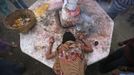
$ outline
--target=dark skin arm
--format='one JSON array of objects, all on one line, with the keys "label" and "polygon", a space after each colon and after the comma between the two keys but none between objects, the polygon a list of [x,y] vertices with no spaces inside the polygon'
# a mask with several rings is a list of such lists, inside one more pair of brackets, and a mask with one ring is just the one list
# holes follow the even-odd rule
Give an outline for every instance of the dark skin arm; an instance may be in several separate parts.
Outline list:
[{"label": "dark skin arm", "polygon": [[127,40],[126,40],[122,42],[118,42],[120,43],[117,45],[122,46],[128,44],[130,42],[134,42],[134,38],[132,38]]},{"label": "dark skin arm", "polygon": [[93,52],[93,49],[90,43],[89,43],[84,40],[85,38],[83,37],[87,36],[82,32],[78,32],[80,33],[77,33],[78,37],[78,40],[80,40],[82,44],[81,46],[82,50],[85,50],[83,51],[88,53],[89,52]]},{"label": "dark skin arm", "polygon": [[87,42],[83,40],[80,41],[83,43],[82,48],[84,51],[85,52],[89,53],[87,52],[93,52],[92,46],[89,44],[87,44]]},{"label": "dark skin arm", "polygon": [[46,55],[46,59],[51,59],[55,57],[56,55],[56,53],[54,52],[52,52],[52,48],[54,43],[54,38],[52,37],[50,38],[49,39],[49,45],[48,50],[45,55]]}]

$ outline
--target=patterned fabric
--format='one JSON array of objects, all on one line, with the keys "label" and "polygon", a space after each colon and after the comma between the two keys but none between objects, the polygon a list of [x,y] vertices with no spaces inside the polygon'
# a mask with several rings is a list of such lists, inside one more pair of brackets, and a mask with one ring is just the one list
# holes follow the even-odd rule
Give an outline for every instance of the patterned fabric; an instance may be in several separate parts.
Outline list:
[{"label": "patterned fabric", "polygon": [[134,5],[134,0],[112,0],[112,4],[108,11],[107,12],[112,19],[113,19],[118,15],[124,11],[130,6]]},{"label": "patterned fabric", "polygon": [[56,73],[60,73],[56,75],[84,75],[84,70],[85,64],[84,57],[83,53],[81,49],[81,45],[79,43],[71,42],[73,41],[69,41],[64,44],[60,45],[58,49],[58,53],[56,61],[54,65],[54,71],[59,71]]}]

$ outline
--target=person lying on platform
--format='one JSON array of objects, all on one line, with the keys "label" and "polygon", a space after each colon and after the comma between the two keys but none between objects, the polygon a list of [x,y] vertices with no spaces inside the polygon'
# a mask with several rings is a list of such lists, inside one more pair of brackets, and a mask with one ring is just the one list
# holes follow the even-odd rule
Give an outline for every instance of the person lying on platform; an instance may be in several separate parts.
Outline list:
[{"label": "person lying on platform", "polygon": [[49,41],[50,46],[48,52],[47,50],[46,57],[47,59],[51,59],[51,58],[55,57],[56,60],[54,64],[53,69],[56,74],[57,75],[84,75],[84,72],[86,68],[86,60],[84,56],[84,52],[85,53],[93,52],[92,46],[91,45],[86,43],[83,39],[83,36],[79,36],[79,41],[77,40],[71,32],[65,32],[63,36],[63,38],[62,42],[57,48],[56,52],[53,53],[52,51],[52,47],[54,42],[54,38],[52,36]]}]

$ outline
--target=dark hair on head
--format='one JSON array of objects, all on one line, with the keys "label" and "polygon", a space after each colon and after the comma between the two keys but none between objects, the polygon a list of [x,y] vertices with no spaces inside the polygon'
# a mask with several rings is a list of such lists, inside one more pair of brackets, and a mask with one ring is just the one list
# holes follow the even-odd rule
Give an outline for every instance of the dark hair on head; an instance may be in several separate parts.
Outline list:
[{"label": "dark hair on head", "polygon": [[63,42],[63,44],[68,41],[76,41],[75,36],[70,32],[65,32],[63,36],[62,44]]}]

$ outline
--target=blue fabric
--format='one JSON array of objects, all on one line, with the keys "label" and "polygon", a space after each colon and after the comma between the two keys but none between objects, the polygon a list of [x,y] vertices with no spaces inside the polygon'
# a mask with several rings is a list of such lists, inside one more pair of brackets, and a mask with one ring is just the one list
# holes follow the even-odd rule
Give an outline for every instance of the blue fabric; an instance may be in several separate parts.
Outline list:
[{"label": "blue fabric", "polygon": [[20,3],[23,8],[28,8],[28,7],[24,2],[23,0],[16,0],[19,2],[19,5]]},{"label": "blue fabric", "polygon": [[0,75],[23,75],[21,74],[25,71],[24,70],[23,66],[17,64],[11,63],[11,62],[0,59]]},{"label": "blue fabric", "polygon": [[134,5],[134,0],[112,0],[112,2],[111,6],[107,12],[109,16],[113,19],[118,15],[123,12],[130,6]]},{"label": "blue fabric", "polygon": [[7,0],[0,0],[0,12],[5,16],[9,15],[10,11],[8,7]]},{"label": "blue fabric", "polygon": [[0,52],[4,52],[10,50],[11,50],[11,46],[6,42],[0,39]]},{"label": "blue fabric", "polygon": [[121,72],[120,75],[134,75],[134,72]]},{"label": "blue fabric", "polygon": [[13,3],[16,8],[21,9],[25,9],[29,7],[24,3],[24,1],[23,0],[15,0]]},{"label": "blue fabric", "polygon": [[14,4],[14,6],[19,9],[22,9],[21,5],[16,1],[12,3]]}]

